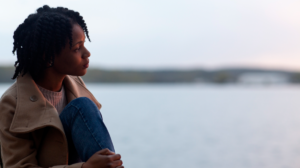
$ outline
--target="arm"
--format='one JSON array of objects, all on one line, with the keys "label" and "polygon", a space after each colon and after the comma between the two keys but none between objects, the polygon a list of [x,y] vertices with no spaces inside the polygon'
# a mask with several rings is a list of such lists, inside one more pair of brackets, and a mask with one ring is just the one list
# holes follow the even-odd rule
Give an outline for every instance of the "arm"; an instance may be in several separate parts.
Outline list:
[{"label": "arm", "polygon": [[3,168],[3,166],[1,154],[1,142],[0,144],[0,168]]},{"label": "arm", "polygon": [[[37,154],[37,150],[32,137],[31,133],[13,133],[9,131],[10,126],[13,118],[16,105],[16,98],[10,95],[6,95],[1,99],[0,104],[0,133],[1,151],[3,166],[6,168],[35,168],[40,167],[36,158]],[[53,168],[81,168],[83,163],[79,163],[72,165],[63,165],[53,166]]]},{"label": "arm", "polygon": [[[3,165],[6,168],[42,168],[38,163],[37,158],[37,150],[35,142],[31,132],[27,133],[14,133],[9,130],[11,124],[14,117],[14,113],[16,105],[16,98],[12,96],[6,96],[0,100],[0,135],[1,149]],[[70,165],[60,165],[52,166],[52,168],[104,168],[108,167],[115,168],[123,168],[121,159],[120,161],[121,156],[112,152],[107,149],[103,149],[103,150],[96,152],[87,162],[83,162]]]}]

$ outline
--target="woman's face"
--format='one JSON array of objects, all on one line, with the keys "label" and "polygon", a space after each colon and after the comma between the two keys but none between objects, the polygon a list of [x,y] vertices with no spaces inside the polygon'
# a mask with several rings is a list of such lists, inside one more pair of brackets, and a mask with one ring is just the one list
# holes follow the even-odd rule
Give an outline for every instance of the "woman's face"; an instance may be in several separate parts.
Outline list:
[{"label": "woman's face", "polygon": [[90,56],[90,52],[86,49],[84,45],[85,39],[85,35],[83,30],[80,25],[76,24],[73,25],[72,34],[72,40],[73,40],[71,49],[70,50],[69,41],[68,43],[64,49],[62,50],[60,54],[55,57],[54,63],[52,68],[56,71],[56,73],[67,75],[82,76],[86,74],[87,69],[89,65],[89,61],[88,57]]}]

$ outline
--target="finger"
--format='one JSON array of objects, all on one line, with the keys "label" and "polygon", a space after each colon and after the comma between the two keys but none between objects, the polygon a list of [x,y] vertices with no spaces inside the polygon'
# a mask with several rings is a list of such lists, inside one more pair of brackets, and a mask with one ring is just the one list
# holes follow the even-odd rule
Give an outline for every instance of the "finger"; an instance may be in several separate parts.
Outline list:
[{"label": "finger", "polygon": [[114,155],[115,153],[111,151],[107,148],[101,150],[95,153],[98,153],[96,154],[107,155]]},{"label": "finger", "polygon": [[115,155],[115,153],[109,150],[110,151],[106,154],[109,155]]},{"label": "finger", "polygon": [[111,163],[112,167],[122,166],[123,163],[122,160],[117,160],[115,161],[114,161]]},{"label": "finger", "polygon": [[119,154],[113,154],[115,155],[111,155],[109,156],[112,161],[119,160],[121,159],[121,155]]}]

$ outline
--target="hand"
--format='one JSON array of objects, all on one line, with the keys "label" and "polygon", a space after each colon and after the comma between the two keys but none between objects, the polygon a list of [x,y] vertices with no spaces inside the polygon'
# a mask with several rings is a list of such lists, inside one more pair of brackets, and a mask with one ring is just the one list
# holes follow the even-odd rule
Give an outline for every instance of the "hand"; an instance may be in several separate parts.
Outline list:
[{"label": "hand", "polygon": [[82,168],[124,168],[124,166],[122,166],[123,163],[121,159],[121,155],[120,154],[116,154],[108,149],[107,148],[102,150],[101,150],[97,152],[88,159],[82,166]]}]

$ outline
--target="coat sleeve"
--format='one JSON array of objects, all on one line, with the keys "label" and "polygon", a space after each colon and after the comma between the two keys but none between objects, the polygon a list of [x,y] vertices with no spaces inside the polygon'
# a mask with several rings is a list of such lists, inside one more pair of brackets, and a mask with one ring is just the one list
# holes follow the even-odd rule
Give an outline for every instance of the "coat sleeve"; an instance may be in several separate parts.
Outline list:
[{"label": "coat sleeve", "polygon": [[[29,133],[19,134],[21,133],[13,133],[9,131],[10,126],[13,118],[16,105],[16,98],[10,95],[5,95],[7,96],[2,97],[0,103],[0,133],[1,153],[3,165],[4,168],[37,168],[41,166],[39,166],[36,158],[37,152],[33,139],[32,135]],[[83,163],[78,163],[71,165],[61,165],[53,166],[53,168],[81,168]]]}]

